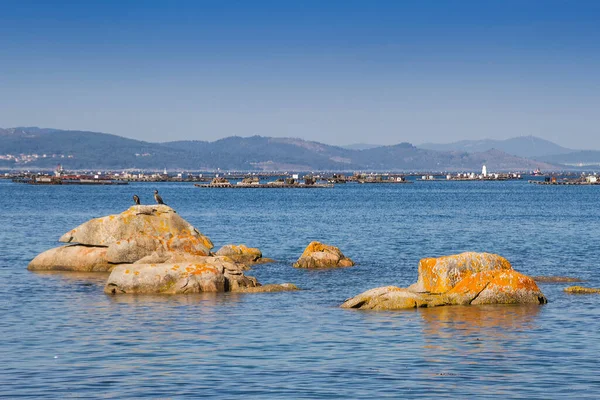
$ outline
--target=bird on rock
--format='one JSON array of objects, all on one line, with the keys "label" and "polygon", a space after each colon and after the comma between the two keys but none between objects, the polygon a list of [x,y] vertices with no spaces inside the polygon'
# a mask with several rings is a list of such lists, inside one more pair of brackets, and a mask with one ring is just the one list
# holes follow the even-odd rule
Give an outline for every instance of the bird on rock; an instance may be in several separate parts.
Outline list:
[{"label": "bird on rock", "polygon": [[158,190],[155,190],[154,193],[154,197],[157,204],[166,204],[163,201],[162,197],[158,194]]},{"label": "bird on rock", "polygon": [[140,198],[135,194],[134,193],[133,198],[134,202],[136,205],[140,205]]}]

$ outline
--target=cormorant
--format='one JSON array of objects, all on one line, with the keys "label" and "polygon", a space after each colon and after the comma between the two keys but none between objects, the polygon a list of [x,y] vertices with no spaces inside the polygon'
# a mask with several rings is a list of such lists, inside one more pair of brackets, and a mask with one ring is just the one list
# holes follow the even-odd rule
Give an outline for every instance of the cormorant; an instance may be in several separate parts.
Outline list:
[{"label": "cormorant", "polygon": [[158,193],[158,190],[155,190],[154,193],[154,197],[158,205],[159,204],[164,204],[164,203],[161,197]]},{"label": "cormorant", "polygon": [[136,205],[140,205],[140,198],[136,195],[134,193],[133,198],[134,202]]}]

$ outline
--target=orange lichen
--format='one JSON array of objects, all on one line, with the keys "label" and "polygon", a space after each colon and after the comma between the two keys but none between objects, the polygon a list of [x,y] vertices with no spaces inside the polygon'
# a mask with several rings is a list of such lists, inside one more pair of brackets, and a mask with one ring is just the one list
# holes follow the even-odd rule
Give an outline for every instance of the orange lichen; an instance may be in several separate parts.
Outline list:
[{"label": "orange lichen", "polygon": [[444,293],[453,288],[456,283],[469,276],[480,271],[493,270],[511,270],[512,268],[509,261],[502,257],[494,254],[484,253],[462,253],[462,254],[439,257],[440,258],[425,258],[420,260],[419,267],[419,279],[423,286],[423,290],[433,293]]},{"label": "orange lichen", "polygon": [[500,292],[512,292],[520,290],[527,290],[539,292],[539,289],[534,280],[529,277],[512,270],[493,271],[485,271],[473,274],[461,280],[448,294],[476,294],[487,288]]},{"label": "orange lichen", "polygon": [[194,267],[192,272],[190,273],[193,275],[200,275],[206,273],[218,274],[219,272],[216,267],[206,264],[194,264]]}]

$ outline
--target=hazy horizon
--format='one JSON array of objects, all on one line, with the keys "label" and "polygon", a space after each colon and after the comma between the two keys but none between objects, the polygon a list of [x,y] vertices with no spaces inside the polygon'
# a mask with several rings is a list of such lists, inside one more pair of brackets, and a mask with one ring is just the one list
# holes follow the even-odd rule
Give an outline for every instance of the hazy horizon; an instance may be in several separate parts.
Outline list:
[{"label": "hazy horizon", "polygon": [[573,3],[555,0],[540,2],[505,1],[421,2],[305,2],[294,4],[259,1],[250,3],[182,1],[173,6],[159,1],[83,3],[27,1],[5,1],[0,7],[0,127],[37,126],[61,129],[103,132],[145,141],[214,140],[229,136],[253,136],[294,137],[342,146],[357,143],[388,145],[400,143],[448,143],[462,140],[501,139],[533,135],[569,148],[599,149],[600,103],[600,3],[589,1]]}]

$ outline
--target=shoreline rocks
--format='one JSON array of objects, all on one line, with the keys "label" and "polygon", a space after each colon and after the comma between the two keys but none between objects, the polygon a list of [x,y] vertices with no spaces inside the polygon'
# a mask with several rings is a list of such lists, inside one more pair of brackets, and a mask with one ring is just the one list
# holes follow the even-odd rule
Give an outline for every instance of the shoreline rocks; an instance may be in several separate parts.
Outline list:
[{"label": "shoreline rocks", "polygon": [[293,266],[296,268],[322,268],[345,267],[349,267],[354,265],[354,262],[343,254],[337,247],[313,241],[306,248],[301,256]]},{"label": "shoreline rocks", "polygon": [[507,260],[497,255],[485,253],[464,253],[459,255],[422,259],[419,264],[418,282],[406,288],[389,286],[372,289],[345,301],[340,307],[347,308],[381,310],[395,310],[426,307],[457,305],[506,304],[546,304],[547,300],[533,279],[515,271]]}]

